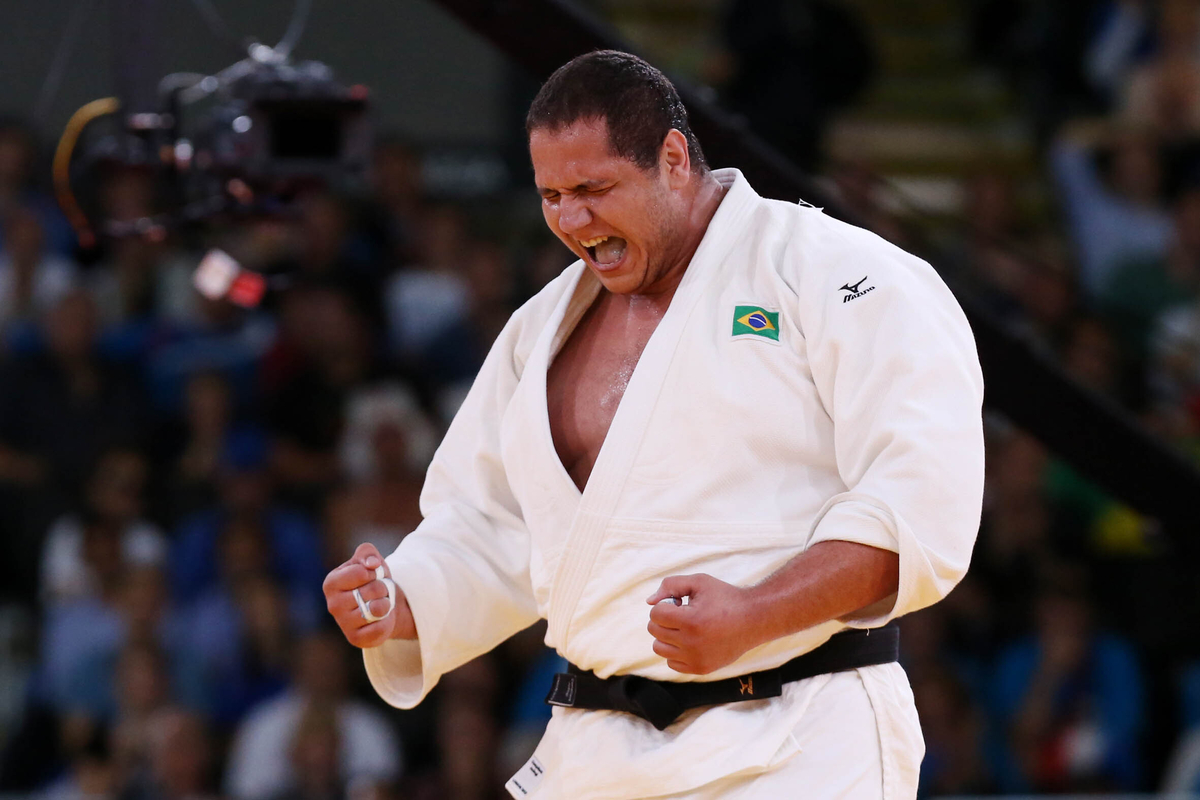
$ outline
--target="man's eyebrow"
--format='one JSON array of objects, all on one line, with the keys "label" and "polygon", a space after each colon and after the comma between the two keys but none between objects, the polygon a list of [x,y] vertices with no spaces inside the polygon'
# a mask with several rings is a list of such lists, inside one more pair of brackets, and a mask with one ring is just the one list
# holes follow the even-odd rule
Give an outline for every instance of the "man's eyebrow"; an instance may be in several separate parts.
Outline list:
[{"label": "man's eyebrow", "polygon": [[[569,189],[569,191],[586,190],[594,189],[611,183],[611,180],[603,179],[596,179],[579,183]],[[539,185],[537,188],[540,194],[557,193],[561,190]]]}]

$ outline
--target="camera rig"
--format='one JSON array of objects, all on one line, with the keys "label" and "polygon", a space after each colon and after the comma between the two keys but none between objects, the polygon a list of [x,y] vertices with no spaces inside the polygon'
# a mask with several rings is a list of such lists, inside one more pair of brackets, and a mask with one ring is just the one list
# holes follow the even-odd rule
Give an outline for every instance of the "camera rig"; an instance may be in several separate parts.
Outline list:
[{"label": "camera rig", "polygon": [[[245,57],[215,74],[177,73],[158,77],[157,0],[112,0],[117,96],[94,101],[80,108],[67,124],[54,158],[54,180],[59,200],[85,248],[95,245],[97,230],[110,237],[145,236],[160,238],[170,229],[223,216],[264,216],[283,214],[298,193],[311,186],[354,187],[365,178],[370,159],[371,139],[366,86],[340,84],[329,67],[317,61],[292,62],[290,54],[300,34],[311,0],[298,0],[297,12],[282,41],[273,47],[251,40],[244,44]],[[165,209],[149,218],[107,220],[99,209],[86,214],[73,192],[74,179],[92,177],[113,169],[147,170],[157,179]],[[115,131],[84,139],[87,128],[95,119],[116,116]],[[205,0],[192,0],[209,22],[214,11]]]}]

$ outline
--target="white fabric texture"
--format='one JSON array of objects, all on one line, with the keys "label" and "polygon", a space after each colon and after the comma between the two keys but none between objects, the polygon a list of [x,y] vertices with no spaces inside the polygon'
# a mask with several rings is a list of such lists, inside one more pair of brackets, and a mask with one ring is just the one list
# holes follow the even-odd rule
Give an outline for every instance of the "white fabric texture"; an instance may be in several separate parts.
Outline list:
[{"label": "white fabric texture", "polygon": [[[292,740],[306,707],[306,700],[296,693],[288,692],[253,709],[238,728],[231,749],[225,780],[225,793],[238,800],[266,800],[292,788],[293,769],[290,754]],[[391,781],[401,775],[400,746],[394,732],[381,714],[357,700],[338,703],[337,719],[341,776],[347,780],[368,780]]]},{"label": "white fabric texture", "polygon": [[[949,291],[929,265],[868,232],[833,220],[812,207],[765,200],[733,169],[714,173],[728,190],[627,387],[585,490],[580,494],[555,454],[546,405],[546,368],[601,288],[581,262],[573,265],[516,313],[502,332],[433,460],[421,499],[424,521],[386,561],[408,600],[420,638],[391,642],[363,652],[369,676],[383,699],[401,708],[416,705],[442,676],[543,616],[549,620],[547,643],[572,663],[601,675],[635,674],[658,680],[713,680],[774,667],[817,646],[845,627],[872,627],[940,600],[966,572],[979,521],[983,485],[982,380],[970,328]],[[549,767],[538,797],[618,800],[692,791],[725,777],[771,770],[802,719],[816,681],[788,685],[780,699],[695,709],[662,732],[629,714],[556,710],[537,755]],[[675,673],[652,650],[645,599],[669,575],[702,572],[741,586],[761,581],[807,547],[826,540],[854,541],[895,551],[901,556],[899,594],[850,619],[822,624],[753,649],[729,666],[703,677]],[[880,735],[919,748],[920,738],[903,674],[897,666],[873,698]],[[779,340],[734,332],[734,308],[746,304],[779,314]]]}]

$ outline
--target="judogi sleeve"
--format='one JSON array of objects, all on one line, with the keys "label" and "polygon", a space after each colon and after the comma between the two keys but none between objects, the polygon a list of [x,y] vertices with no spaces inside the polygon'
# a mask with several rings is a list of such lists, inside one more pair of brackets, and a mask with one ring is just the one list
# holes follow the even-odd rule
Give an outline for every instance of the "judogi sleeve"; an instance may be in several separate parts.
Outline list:
[{"label": "judogi sleeve", "polygon": [[445,673],[484,653],[539,618],[529,578],[530,539],[518,504],[510,490],[500,455],[500,421],[517,385],[520,372],[518,312],[499,336],[432,461],[420,499],[423,521],[386,560],[390,573],[404,593],[414,618],[418,636],[416,641],[392,640],[363,652],[370,683],[385,701],[396,707],[411,708],[421,701]]},{"label": "judogi sleeve", "polygon": [[[824,257],[803,269],[798,294],[808,358],[820,398],[833,422],[837,468],[848,491],[830,498],[818,515],[809,544],[840,539],[889,550],[899,554],[899,586],[897,594],[843,619],[851,627],[874,627],[943,599],[967,571],[980,520],[984,475],[982,419],[982,379],[972,331],[953,295],[928,264],[862,231],[851,233],[826,233],[839,242],[816,247]],[[840,286],[864,277],[868,278],[854,298]]]}]

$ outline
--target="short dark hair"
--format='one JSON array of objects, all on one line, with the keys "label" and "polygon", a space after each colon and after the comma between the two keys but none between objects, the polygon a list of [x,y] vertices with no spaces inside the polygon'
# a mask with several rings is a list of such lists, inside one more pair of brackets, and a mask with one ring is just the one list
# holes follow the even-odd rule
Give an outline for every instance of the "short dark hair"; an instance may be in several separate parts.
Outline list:
[{"label": "short dark hair", "polygon": [[644,170],[653,169],[658,163],[663,142],[671,129],[678,129],[685,138],[693,171],[707,171],[707,164],[699,144],[689,125],[687,112],[675,88],[662,72],[635,55],[615,50],[598,50],[575,58],[556,70],[541,88],[532,103],[526,119],[527,135],[538,129],[561,130],[583,119],[603,119],[607,123],[610,150],[613,154],[629,159]]}]

